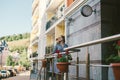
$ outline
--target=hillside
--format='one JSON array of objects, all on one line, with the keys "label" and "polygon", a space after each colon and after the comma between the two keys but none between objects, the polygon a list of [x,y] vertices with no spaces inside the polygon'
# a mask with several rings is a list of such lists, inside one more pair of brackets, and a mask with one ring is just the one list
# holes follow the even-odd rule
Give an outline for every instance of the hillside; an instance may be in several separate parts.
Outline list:
[{"label": "hillside", "polygon": [[14,51],[19,50],[21,53],[21,50],[26,49],[28,48],[29,44],[29,37],[28,39],[24,39],[15,41],[7,42],[9,48],[11,52]]},{"label": "hillside", "polygon": [[15,34],[6,36],[0,37],[0,41],[4,40],[8,42],[20,40],[29,38],[30,37],[30,33],[24,33],[22,34]]},{"label": "hillside", "polygon": [[7,42],[8,46],[11,47],[24,46],[28,46],[29,44],[29,37],[28,39],[24,39],[15,41]]},{"label": "hillside", "polygon": [[[8,55],[7,60],[6,64],[7,63],[6,65],[8,66],[12,66],[19,65],[23,66],[27,68],[30,66],[30,63],[27,58],[27,51],[29,44],[29,38],[25,39],[22,39],[9,42],[7,42],[9,49],[12,54],[15,54],[17,50],[17,52],[21,54],[19,54],[20,57],[16,63],[14,60],[14,56],[9,56]],[[12,57],[12,60],[10,60],[10,57]]]}]

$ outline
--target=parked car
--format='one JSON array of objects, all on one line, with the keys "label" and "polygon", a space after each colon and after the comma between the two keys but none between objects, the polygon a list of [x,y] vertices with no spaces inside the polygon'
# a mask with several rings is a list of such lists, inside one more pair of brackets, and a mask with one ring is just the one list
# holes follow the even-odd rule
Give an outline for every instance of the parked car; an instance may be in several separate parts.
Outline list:
[{"label": "parked car", "polygon": [[2,78],[4,78],[8,77],[8,74],[6,70],[1,70]]},{"label": "parked car", "polygon": [[7,69],[7,77],[10,77],[10,73]]},{"label": "parked car", "polygon": [[14,69],[18,75],[19,71],[16,69]]},{"label": "parked car", "polygon": [[12,76],[16,76],[16,73],[14,69],[11,69],[7,71],[11,72],[10,73],[11,78]]}]

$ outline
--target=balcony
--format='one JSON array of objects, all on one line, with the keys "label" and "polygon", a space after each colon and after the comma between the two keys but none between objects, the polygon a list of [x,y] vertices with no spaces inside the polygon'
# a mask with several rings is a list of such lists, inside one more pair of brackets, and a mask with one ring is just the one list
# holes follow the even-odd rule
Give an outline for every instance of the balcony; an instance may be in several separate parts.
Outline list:
[{"label": "balcony", "polygon": [[[74,10],[79,9],[80,6],[82,6],[83,4],[86,3],[88,0],[76,0],[71,3],[70,4],[67,2],[68,4],[66,5],[67,7],[65,9],[64,13],[65,13],[65,16],[69,15],[69,14],[72,14],[72,12],[74,12]],[[68,5],[69,4],[69,5]]]},{"label": "balcony", "polygon": [[[61,21],[62,16],[63,18],[65,5],[63,4],[59,6],[57,10],[55,15],[47,22],[46,26],[46,30],[47,30],[52,26],[55,24],[59,24],[57,22]],[[62,20],[63,20],[64,19],[62,19]]]},{"label": "balcony", "polygon": [[32,41],[32,45],[38,45],[38,43],[39,37],[37,35]]},{"label": "balcony", "polygon": [[46,46],[46,51],[45,49],[47,55],[48,54],[49,54],[53,52],[54,45],[49,45],[51,46]]},{"label": "balcony", "polygon": [[31,34],[32,33],[33,34],[37,34],[39,30],[38,28],[38,24],[35,24],[35,26],[33,26]]},{"label": "balcony", "polygon": [[[98,58],[94,59],[92,57],[96,57],[91,54],[94,54],[92,51],[93,49],[90,48],[90,47],[93,47],[93,45],[96,46],[98,44],[99,45],[99,44],[104,44],[104,43],[111,44],[111,46],[114,46],[111,43],[108,42],[113,42],[113,41],[118,40],[119,41],[120,38],[120,34],[114,35],[113,36],[105,37],[105,38],[101,38],[101,39],[93,40],[93,41],[88,41],[89,42],[81,43],[81,44],[78,44],[69,47],[71,47],[65,48],[65,50],[69,50],[70,53],[72,53],[72,54],[76,54],[73,56],[74,60],[70,61],[71,64],[69,65],[69,71],[65,73],[68,73],[66,74],[65,75],[63,74],[62,73],[60,75],[64,76],[62,78],[64,77],[67,80],[70,79],[70,80],[100,80],[103,79],[103,80],[117,80],[117,78],[118,78],[118,80],[120,79],[119,77],[120,73],[119,73],[120,71],[119,71],[120,69],[119,69],[120,67],[119,67],[119,63],[118,62],[116,66],[110,65],[107,64],[105,65],[105,63],[104,64],[100,62],[102,62],[103,61],[98,59]],[[108,59],[111,59],[111,58],[113,59],[113,57],[111,55],[114,55],[116,52],[111,54],[111,55],[107,53],[109,53],[109,52],[111,49],[107,50],[104,54],[107,54],[107,56],[109,56],[108,58],[106,57],[106,58],[103,58],[104,61],[107,58],[108,61],[110,61],[110,64],[113,60],[108,60]],[[57,58],[53,58],[55,57],[54,54],[50,54],[48,55],[48,54],[45,55],[45,57],[49,63],[50,60],[53,60]],[[47,72],[43,74],[42,71],[40,75],[43,75],[43,76],[48,76],[49,74],[46,75],[46,73],[50,72],[48,67],[54,66],[55,63],[54,63],[54,61],[52,61],[51,65],[47,65],[47,68],[46,68],[47,70],[46,70]],[[85,60],[81,61],[81,59],[79,57],[81,54],[78,53],[84,53],[82,54],[83,56],[81,58],[83,58]],[[85,50],[85,52],[80,52],[83,49],[83,47],[86,48],[84,49]],[[95,54],[97,53],[99,53],[98,49],[96,52],[94,50]],[[103,47],[107,49],[110,45],[108,45],[108,47],[107,46],[105,47]],[[115,67],[117,67],[118,70],[114,70],[115,69]],[[115,75],[116,73],[115,72],[118,71],[118,73],[117,72],[118,76],[117,75]],[[99,47],[100,50],[100,53],[101,53],[101,48]],[[52,77],[56,77],[53,74]],[[54,70],[51,72],[54,73]],[[118,59],[114,59],[114,60],[118,60]],[[54,67],[52,67],[52,70]],[[45,80],[42,78],[42,80]],[[63,52],[62,54],[64,54]],[[116,55],[118,57],[118,55]],[[80,70],[82,70],[81,72]],[[114,50],[116,50],[114,49]],[[86,56],[84,57],[84,56]],[[115,58],[115,56],[114,57]],[[76,73],[74,74],[74,73]],[[116,78],[116,77],[118,77]],[[113,44],[114,44],[114,43]],[[118,43],[119,44],[119,43]],[[101,45],[100,46],[101,46]],[[108,52],[107,51],[108,51]],[[83,54],[84,54],[84,55]],[[76,55],[76,56],[75,56]],[[116,64],[116,63],[115,63]],[[47,69],[48,68],[48,69]]]},{"label": "balcony", "polygon": [[31,56],[29,56],[31,60],[37,60],[38,58],[38,53],[36,52],[33,53],[29,55]]},{"label": "balcony", "polygon": [[39,16],[35,16],[37,17],[34,19],[33,18],[32,25],[33,26],[35,26],[37,24]]},{"label": "balcony", "polygon": [[32,16],[34,14],[37,9],[39,5],[39,3],[37,3],[33,9],[32,12]]},{"label": "balcony", "polygon": [[38,7],[37,7],[32,15],[32,19],[36,18],[36,16],[39,16],[39,11]]},{"label": "balcony", "polygon": [[47,30],[59,19],[55,16],[54,15],[51,19],[51,20],[48,21],[46,25],[46,30]]},{"label": "balcony", "polygon": [[34,10],[36,6],[39,2],[39,0],[33,0],[32,5],[32,10]]},{"label": "balcony", "polygon": [[46,5],[47,7],[47,12],[55,11],[55,9],[57,9],[60,4],[64,2],[64,0],[48,0],[48,4]]}]

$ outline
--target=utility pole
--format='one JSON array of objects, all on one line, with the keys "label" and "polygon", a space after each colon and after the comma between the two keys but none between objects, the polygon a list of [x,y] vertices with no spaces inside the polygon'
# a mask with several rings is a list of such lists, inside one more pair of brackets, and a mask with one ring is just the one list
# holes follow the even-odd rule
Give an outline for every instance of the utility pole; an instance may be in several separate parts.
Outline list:
[{"label": "utility pole", "polygon": [[1,69],[2,67],[2,57],[3,53],[1,52],[5,49],[4,48],[8,46],[8,45],[4,39],[2,42],[1,40],[0,48],[1,60]]},{"label": "utility pole", "polygon": [[2,67],[2,50],[5,48],[1,46],[0,45],[0,49],[1,59],[1,69]]}]

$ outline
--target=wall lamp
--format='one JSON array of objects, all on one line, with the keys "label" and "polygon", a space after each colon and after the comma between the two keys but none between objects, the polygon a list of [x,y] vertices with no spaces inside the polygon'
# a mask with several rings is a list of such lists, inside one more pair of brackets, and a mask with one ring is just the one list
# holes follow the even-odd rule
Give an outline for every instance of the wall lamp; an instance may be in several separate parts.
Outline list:
[{"label": "wall lamp", "polygon": [[93,12],[96,13],[96,8],[94,11],[91,6],[87,5],[84,5],[81,9],[81,14],[85,17],[89,17]]}]

